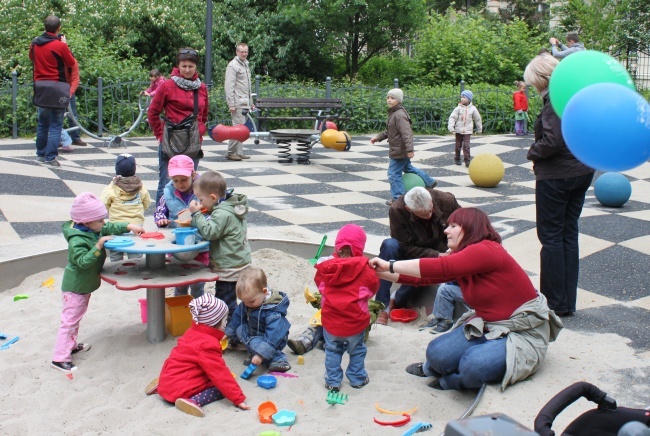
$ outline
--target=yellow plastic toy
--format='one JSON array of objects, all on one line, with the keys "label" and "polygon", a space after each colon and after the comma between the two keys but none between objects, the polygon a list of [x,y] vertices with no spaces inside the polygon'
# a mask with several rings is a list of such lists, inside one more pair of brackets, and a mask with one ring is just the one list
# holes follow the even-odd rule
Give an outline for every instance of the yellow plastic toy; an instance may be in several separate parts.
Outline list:
[{"label": "yellow plastic toy", "polygon": [[321,310],[319,309],[311,318],[309,322],[309,324],[313,327],[321,326],[322,325],[321,316]]},{"label": "yellow plastic toy", "polygon": [[304,292],[304,296],[307,304],[315,301],[317,301],[316,297],[311,293],[308,287],[306,287]]},{"label": "yellow plastic toy", "polygon": [[493,154],[481,154],[474,157],[469,166],[469,177],[476,186],[486,188],[496,187],[503,178],[505,171],[504,166],[500,158]]},{"label": "yellow plastic toy", "polygon": [[49,277],[49,278],[42,282],[41,285],[43,287],[47,287],[51,290],[53,290],[53,286],[55,282],[54,278],[53,277]]}]

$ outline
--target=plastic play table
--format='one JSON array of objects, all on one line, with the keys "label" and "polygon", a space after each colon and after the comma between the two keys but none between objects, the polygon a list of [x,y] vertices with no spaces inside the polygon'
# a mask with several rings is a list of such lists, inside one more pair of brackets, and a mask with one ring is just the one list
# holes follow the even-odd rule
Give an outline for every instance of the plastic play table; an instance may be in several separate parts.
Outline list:
[{"label": "plastic play table", "polygon": [[147,310],[147,340],[151,343],[161,342],[166,338],[165,325],[165,288],[190,285],[195,283],[213,281],[218,280],[218,275],[211,272],[209,268],[202,263],[192,260],[179,260],[173,257],[168,257],[167,254],[175,254],[180,258],[185,252],[185,257],[192,258],[197,255],[189,252],[197,252],[209,247],[209,241],[201,241],[191,245],[176,245],[175,236],[169,229],[159,229],[159,233],[163,233],[164,239],[150,239],[128,234],[119,236],[120,240],[130,237],[133,241],[133,245],[115,246],[110,249],[118,252],[144,254],[145,258],[123,260],[118,262],[109,263],[102,269],[100,276],[103,280],[114,285],[117,289],[127,291],[146,288]]}]

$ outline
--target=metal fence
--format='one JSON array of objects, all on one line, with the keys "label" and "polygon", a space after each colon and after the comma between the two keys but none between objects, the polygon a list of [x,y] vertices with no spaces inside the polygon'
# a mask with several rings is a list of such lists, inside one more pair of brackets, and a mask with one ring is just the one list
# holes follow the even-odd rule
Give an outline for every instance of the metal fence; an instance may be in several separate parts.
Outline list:
[{"label": "metal fence", "polygon": [[[386,116],[386,88],[337,83],[328,78],[325,82],[308,84],[294,83],[275,83],[256,75],[253,91],[260,97],[341,98],[344,105],[343,115],[347,118],[342,127],[349,132],[364,133],[380,131],[385,128]],[[141,91],[148,86],[148,82],[135,81],[104,84],[102,78],[98,78],[97,86],[81,85],[76,94],[78,118],[82,126],[91,132],[103,137],[109,137],[126,131],[133,125],[139,114],[138,100]],[[458,103],[459,94],[466,86],[462,81],[457,87],[423,88],[404,86],[405,98],[404,105],[413,120],[413,132],[423,134],[445,133],[449,115]],[[0,83],[0,137],[28,137],[35,134],[37,122],[36,109],[31,103],[32,84],[19,84],[15,73],[10,81]],[[495,88],[473,88],[474,102],[482,115],[484,131],[490,133],[508,133],[514,130],[514,120],[512,106],[512,90],[507,87]],[[209,90],[209,125],[231,123],[230,113],[225,103],[223,87],[214,87]],[[304,122],[269,121],[269,128],[307,127]],[[532,92],[529,99],[531,116],[536,116],[541,106],[541,98]],[[132,132],[136,135],[150,135],[151,131],[145,122]],[[278,115],[298,115],[299,110],[283,110]],[[399,87],[400,83],[396,78],[393,87]]]}]

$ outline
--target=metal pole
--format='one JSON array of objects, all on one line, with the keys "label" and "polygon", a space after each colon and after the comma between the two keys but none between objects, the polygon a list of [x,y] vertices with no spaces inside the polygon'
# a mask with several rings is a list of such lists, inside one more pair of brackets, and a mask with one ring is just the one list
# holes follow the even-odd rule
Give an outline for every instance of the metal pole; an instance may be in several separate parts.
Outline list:
[{"label": "metal pole", "polygon": [[460,93],[462,93],[465,89],[465,84],[464,80],[461,80],[460,83]]},{"label": "metal pole", "polygon": [[206,25],[206,42],[205,65],[205,82],[207,86],[212,86],[212,22],[213,0],[207,0]]},{"label": "metal pole", "polygon": [[399,80],[400,79],[396,78],[394,80],[394,88],[399,88]]},{"label": "metal pole", "polygon": [[98,136],[103,136],[103,81],[103,77],[98,77],[98,132]]},{"label": "metal pole", "polygon": [[12,114],[13,118],[12,135],[12,139],[18,139],[18,131],[17,108],[17,72],[14,70],[12,73]]},{"label": "metal pole", "polygon": [[326,77],[326,98],[331,98],[331,77]]},{"label": "metal pole", "polygon": [[259,98],[260,80],[261,79],[260,75],[256,75],[255,78],[255,93]]}]

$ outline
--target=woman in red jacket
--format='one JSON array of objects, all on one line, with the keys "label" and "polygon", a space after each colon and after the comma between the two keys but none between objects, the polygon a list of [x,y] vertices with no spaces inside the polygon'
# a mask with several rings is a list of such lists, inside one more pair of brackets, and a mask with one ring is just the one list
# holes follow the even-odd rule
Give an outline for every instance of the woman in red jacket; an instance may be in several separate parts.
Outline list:
[{"label": "woman in red jacket", "polygon": [[407,372],[420,377],[437,377],[428,385],[436,389],[464,389],[480,387],[483,383],[501,381],[503,390],[507,385],[526,378],[538,370],[544,358],[549,342],[554,340],[562,325],[559,319],[548,308],[545,297],[536,291],[526,273],[501,245],[501,238],[490,223],[486,213],[474,208],[461,208],[450,214],[446,231],[450,252],[447,256],[387,262],[379,258],[372,259],[370,263],[383,279],[420,286],[457,280],[460,286],[463,298],[473,309],[462,316],[451,331],[431,341],[426,350],[426,362],[412,364],[407,367]]},{"label": "woman in red jacket", "polygon": [[524,128],[524,122],[527,118],[528,104],[528,99],[525,93],[526,87],[526,83],[522,81],[516,81],[517,90],[513,94],[513,108],[515,112],[515,132],[517,136],[522,136],[527,134]]},{"label": "woman in red jacket", "polygon": [[[198,91],[198,113],[197,118],[201,139],[207,130],[206,124],[208,117],[208,94],[206,85],[200,79],[197,72],[199,60],[198,52],[190,48],[182,48],[177,55],[177,66],[173,68],[169,79],[164,82],[158,89],[148,109],[148,120],[157,140],[161,143],[164,130],[160,115],[164,113],[165,117],[174,123],[178,123],[194,112],[194,91]],[[158,155],[159,159],[159,181],[156,198],[156,205],[160,201],[165,186],[169,181],[167,168],[169,160],[172,156],[166,156],[159,145]],[[202,150],[197,157],[193,157],[196,171],[200,158],[204,157]]]}]

